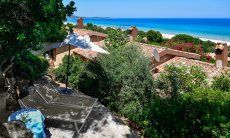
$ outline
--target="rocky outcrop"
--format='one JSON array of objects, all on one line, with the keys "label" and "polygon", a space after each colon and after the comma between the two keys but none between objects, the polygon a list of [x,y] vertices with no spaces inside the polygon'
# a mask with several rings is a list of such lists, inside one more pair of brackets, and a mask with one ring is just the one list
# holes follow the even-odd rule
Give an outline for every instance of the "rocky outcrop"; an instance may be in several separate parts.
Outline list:
[{"label": "rocky outcrop", "polygon": [[10,122],[2,124],[0,122],[0,137],[3,138],[33,138],[33,132],[32,134],[31,130],[27,129],[24,123],[20,121],[13,121],[11,122]]}]

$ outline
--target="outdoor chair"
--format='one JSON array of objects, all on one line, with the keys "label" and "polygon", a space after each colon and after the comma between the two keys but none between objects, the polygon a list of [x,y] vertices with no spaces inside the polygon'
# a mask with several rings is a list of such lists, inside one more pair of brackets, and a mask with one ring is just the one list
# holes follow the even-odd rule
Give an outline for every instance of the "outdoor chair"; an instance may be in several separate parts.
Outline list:
[{"label": "outdoor chair", "polygon": [[97,100],[96,98],[88,97],[89,96],[77,95],[66,95],[58,93],[58,92],[52,84],[48,83],[47,83],[43,85],[40,84],[36,85],[35,86],[35,92],[39,94],[44,101],[48,104],[62,105],[75,107],[79,107],[83,108],[92,107]]},{"label": "outdoor chair", "polygon": [[[19,99],[18,101],[22,109],[31,108],[36,108],[40,110],[45,117],[47,119],[53,121],[58,121],[62,122],[71,123],[74,125],[75,131],[78,135],[79,134],[85,123],[95,104],[97,100],[94,98],[85,97],[81,96],[73,96],[63,95],[51,92],[54,100],[48,96],[51,96],[49,95],[45,95],[46,89],[38,89],[41,88],[40,86],[36,86],[34,90],[30,92],[30,95],[22,99]],[[56,103],[54,102],[58,101],[57,103],[61,102],[59,103],[61,104],[54,104]],[[61,96],[57,98],[56,97],[58,96]],[[67,97],[69,97],[70,101]],[[47,100],[49,101],[45,101],[45,99]],[[84,102],[85,99],[85,104]]]}]

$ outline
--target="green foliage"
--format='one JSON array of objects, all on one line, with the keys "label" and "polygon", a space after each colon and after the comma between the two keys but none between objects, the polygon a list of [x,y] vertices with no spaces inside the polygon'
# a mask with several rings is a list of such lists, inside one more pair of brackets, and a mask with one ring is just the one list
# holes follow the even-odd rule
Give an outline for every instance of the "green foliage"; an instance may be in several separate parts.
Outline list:
[{"label": "green foliage", "polygon": [[199,88],[192,93],[188,93],[179,97],[175,98],[165,98],[167,99],[158,98],[153,102],[151,106],[148,110],[149,111],[148,115],[149,125],[146,129],[146,136],[149,137],[154,136],[152,132],[156,132],[159,137],[221,137],[221,136],[225,137],[229,136],[230,128],[230,93],[224,93],[220,91],[216,91],[208,89],[203,89]]},{"label": "green foliage", "polygon": [[111,30],[108,32],[108,36],[105,40],[105,43],[107,47],[107,48],[112,49],[116,49],[120,47],[124,47],[124,45],[128,42],[127,37],[121,30]]},{"label": "green foliage", "polygon": [[192,36],[184,34],[177,34],[179,35],[175,35],[171,40],[176,42],[189,43],[190,42],[196,45],[203,43],[201,42],[203,41],[198,38],[195,38]]},{"label": "green foliage", "polygon": [[70,30],[76,27],[75,25],[71,23],[67,23],[66,26],[69,30]]},{"label": "green foliage", "polygon": [[147,37],[147,33],[144,31],[138,31],[138,35],[143,38],[143,37]]},{"label": "green foliage", "polygon": [[189,67],[181,66],[169,65],[165,67],[165,72],[161,74],[160,75],[156,81],[157,83],[157,88],[162,91],[166,94],[169,94],[173,96],[174,97],[178,96],[180,93],[191,92],[193,91],[193,89],[206,86],[206,75],[200,68],[195,66]]},{"label": "green foliage", "polygon": [[7,60],[9,61],[12,57],[20,57],[20,54],[27,50],[31,49],[35,50],[39,49],[44,42],[51,42],[62,41],[66,35],[66,31],[63,24],[63,21],[66,20],[66,15],[71,15],[75,10],[74,6],[74,2],[70,2],[70,4],[66,6],[63,5],[62,0],[49,0],[51,1],[43,0],[22,0],[18,1],[13,0],[0,3],[0,14],[1,12],[0,19],[1,17],[0,23],[0,65],[2,64],[1,62]]},{"label": "green foliage", "polygon": [[[135,41],[142,42],[147,42],[147,37],[147,33],[143,31],[138,31],[137,40]],[[144,39],[145,37],[146,39],[146,40]]]},{"label": "green foliage", "polygon": [[216,43],[215,43],[211,41],[203,41],[202,44],[202,49],[203,49],[205,53],[213,53],[215,49]]},{"label": "green foliage", "polygon": [[20,56],[16,58],[18,60],[16,61],[15,62],[15,74],[22,77],[27,79],[32,80],[36,79],[44,75],[46,72],[49,66],[48,61],[45,59],[32,54],[32,53],[28,51],[24,51]]},{"label": "green foliage", "polygon": [[133,46],[129,46],[127,47],[121,47],[117,49],[112,50],[109,55],[105,55],[100,58],[98,62],[91,62],[86,65],[86,70],[82,74],[79,83],[79,89],[89,95],[99,98],[101,102],[108,106],[115,111],[117,111],[134,120],[138,120],[139,116],[143,112],[143,107],[147,106],[153,99],[154,92],[153,91],[153,82],[151,74],[148,67],[150,61],[145,57],[140,52],[137,47]]},{"label": "green foliage", "polygon": [[153,41],[156,42],[161,43],[163,38],[161,33],[158,31],[151,30],[147,32],[147,37],[149,41]]},{"label": "green foliage", "polygon": [[106,33],[109,32],[105,29],[99,26],[94,25],[91,23],[87,23],[87,24],[84,28],[88,30],[90,30],[103,33]]},{"label": "green foliage", "polygon": [[227,92],[230,92],[230,71],[226,71],[226,72],[221,75],[222,76],[216,77],[215,76],[212,86],[213,89],[224,91]]},{"label": "green foliage", "polygon": [[[84,71],[84,64],[83,62],[79,57],[75,56],[70,56],[69,73],[68,71],[69,77],[69,82],[73,88],[74,87],[77,86],[79,79],[79,77],[82,71]],[[66,81],[67,70],[68,62],[68,56],[65,56],[63,59],[63,61],[61,65],[56,69],[55,69],[54,73],[56,77],[56,79],[60,81],[61,82],[65,83]]]}]

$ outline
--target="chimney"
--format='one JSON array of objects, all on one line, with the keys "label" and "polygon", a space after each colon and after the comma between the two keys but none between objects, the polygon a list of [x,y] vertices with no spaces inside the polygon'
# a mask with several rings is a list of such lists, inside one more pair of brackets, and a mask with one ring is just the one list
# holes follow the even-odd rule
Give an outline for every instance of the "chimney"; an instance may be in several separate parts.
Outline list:
[{"label": "chimney", "polygon": [[216,67],[221,68],[223,67],[227,67],[228,61],[228,47],[226,43],[222,44],[224,43],[217,43],[215,50],[216,62]]},{"label": "chimney", "polygon": [[138,29],[134,26],[132,26],[131,29],[131,34],[132,40],[135,40],[137,37],[138,33]]},{"label": "chimney", "polygon": [[83,18],[81,16],[77,21],[77,25],[79,29],[83,29],[83,25],[84,27],[83,22]]}]

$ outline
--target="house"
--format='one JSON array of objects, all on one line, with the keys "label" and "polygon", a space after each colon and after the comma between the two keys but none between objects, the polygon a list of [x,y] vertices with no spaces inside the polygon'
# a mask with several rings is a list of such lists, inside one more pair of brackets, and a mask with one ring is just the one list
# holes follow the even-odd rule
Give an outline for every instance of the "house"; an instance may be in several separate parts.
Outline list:
[{"label": "house", "polygon": [[162,72],[164,72],[166,66],[172,64],[174,64],[180,66],[180,65],[189,67],[193,66],[197,66],[201,68],[207,75],[208,81],[211,82],[211,79],[212,81],[213,77],[218,76],[227,71],[230,71],[230,68],[228,67],[227,66],[227,61],[228,57],[226,54],[228,53],[227,46],[228,45],[222,44],[217,44],[216,48],[215,52],[216,50],[216,64],[213,64],[197,60],[196,59],[176,56],[165,62],[159,65],[155,66],[154,67],[153,72],[153,76],[156,77]]},{"label": "house", "polygon": [[[62,59],[67,55],[68,55],[69,51],[69,46],[59,42],[57,43],[55,43],[47,45],[44,50],[45,50],[45,54],[44,55],[49,61],[50,67],[57,67],[62,63]],[[72,46],[70,46],[70,54],[78,56],[84,61],[94,60],[99,54],[100,53],[91,50],[79,48]],[[104,42],[102,41],[98,42],[93,42],[98,46],[102,47],[104,46]]]},{"label": "house", "polygon": [[89,36],[91,41],[94,42],[98,42],[103,40],[108,36],[106,34],[102,33],[89,30],[84,29],[74,28],[73,32],[83,36],[88,35]]},{"label": "house", "polygon": [[[57,67],[62,63],[62,59],[67,55],[68,55],[69,49],[68,45],[63,45],[63,43],[55,43],[51,44],[48,44],[45,48],[45,52],[44,56],[48,59],[49,59],[49,63],[51,67]],[[84,19],[80,18],[78,20],[78,28],[74,28],[73,31],[75,33],[82,36],[86,36],[86,35],[90,37],[90,41],[99,46],[102,47],[104,46],[104,42],[103,41],[107,36],[106,34],[93,31],[84,29],[82,29],[83,27],[83,20]],[[70,49],[70,54],[73,55],[79,56],[83,61],[93,60],[97,57],[99,53],[91,50],[88,50],[71,46]]]},{"label": "house", "polygon": [[[202,57],[198,54],[192,53],[176,50],[169,48],[162,47],[158,46],[148,45],[150,44],[138,43],[134,43],[140,48],[144,55],[145,55],[149,57],[151,61],[151,64],[153,68],[162,64],[175,57],[183,57],[189,59],[193,59],[198,60]],[[157,55],[154,55],[154,49],[157,53]],[[157,56],[158,59],[157,60],[155,56]]]}]

